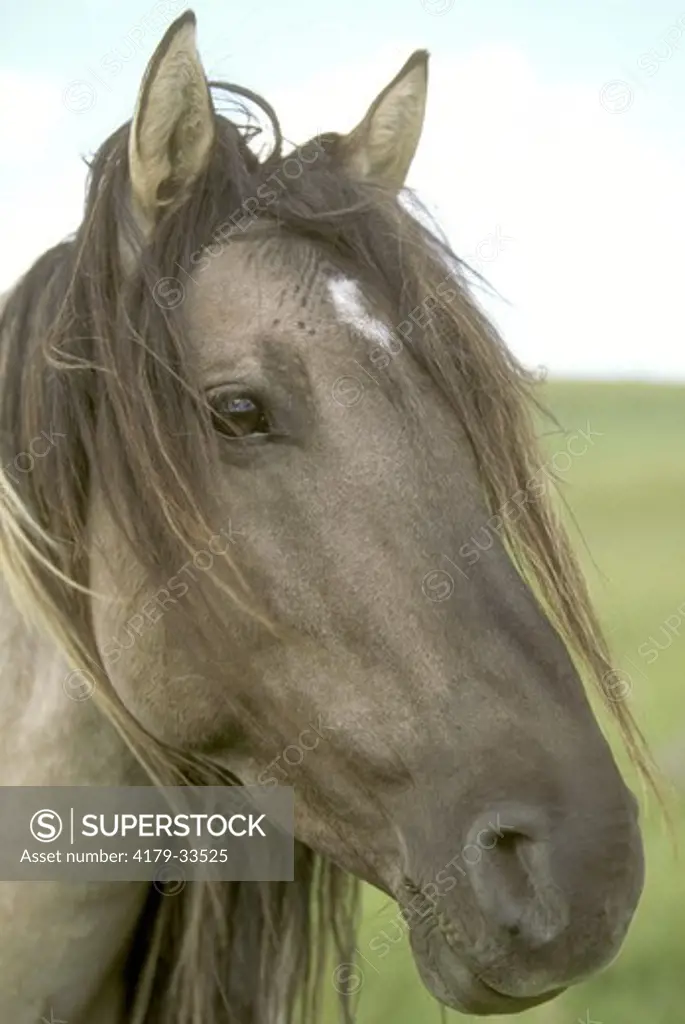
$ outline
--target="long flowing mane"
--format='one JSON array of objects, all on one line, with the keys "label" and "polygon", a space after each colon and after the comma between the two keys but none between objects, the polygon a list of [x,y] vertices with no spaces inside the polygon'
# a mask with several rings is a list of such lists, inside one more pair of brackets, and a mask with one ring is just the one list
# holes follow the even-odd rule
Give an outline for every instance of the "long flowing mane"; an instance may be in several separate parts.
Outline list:
[{"label": "long flowing mane", "polygon": [[[529,485],[544,464],[535,436],[535,381],[512,356],[471,295],[466,268],[442,240],[383,189],[345,177],[335,159],[337,135],[314,139],[316,158],[300,163],[300,175],[288,175],[284,143],[276,116],[265,101],[240,88],[214,82],[214,91],[260,107],[276,142],[262,159],[253,150],[254,126],[216,114],[216,140],[209,167],[184,204],[164,219],[130,273],[121,266],[120,233],[134,239],[138,230],[128,202],[127,124],[105,142],[92,162],[84,219],[75,236],[42,255],[11,294],[0,318],[0,559],[15,601],[54,636],[69,660],[97,680],[95,698],[156,784],[235,782],[207,758],[161,745],[132,720],[114,694],[93,637],[88,592],[89,498],[96,488],[142,566],[161,580],[211,531],[208,469],[215,459],[210,417],[186,350],[182,308],[164,308],[154,299],[160,282],[197,273],[197,256],[223,225],[249,214],[251,228],[233,234],[231,244],[251,241],[257,226],[270,236],[297,235],[352,266],[392,303],[400,321],[428,295],[436,297],[434,311],[418,342],[407,342],[408,355],[419,362],[453,407],[472,445],[486,498],[493,512]],[[298,843],[295,883],[195,883],[175,897],[152,893],[129,964],[131,1021],[170,1024],[270,1024],[317,1020],[330,949],[340,961],[352,961],[357,912],[357,883]],[[609,654],[569,541],[545,490],[521,505],[519,517],[502,522],[503,539],[566,643],[598,688],[645,777],[651,779],[648,753],[626,703],[609,700],[603,682],[612,671]],[[59,437],[48,459],[36,460],[30,473],[20,472],[12,462],[42,430]],[[248,601],[236,572],[233,597]],[[254,202],[271,180],[271,200]],[[354,1008],[343,998],[342,1014],[350,1022]],[[448,295],[437,288],[448,277],[452,287]]]}]

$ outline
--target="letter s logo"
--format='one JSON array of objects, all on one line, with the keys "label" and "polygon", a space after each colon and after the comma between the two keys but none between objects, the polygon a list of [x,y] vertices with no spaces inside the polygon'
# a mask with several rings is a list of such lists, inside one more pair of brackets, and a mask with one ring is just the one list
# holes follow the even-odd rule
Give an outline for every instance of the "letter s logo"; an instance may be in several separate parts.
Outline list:
[{"label": "letter s logo", "polygon": [[52,842],[58,838],[62,831],[63,825],[61,818],[55,811],[48,809],[44,809],[35,813],[32,817],[30,823],[30,829],[31,833],[35,839],[41,842]]}]

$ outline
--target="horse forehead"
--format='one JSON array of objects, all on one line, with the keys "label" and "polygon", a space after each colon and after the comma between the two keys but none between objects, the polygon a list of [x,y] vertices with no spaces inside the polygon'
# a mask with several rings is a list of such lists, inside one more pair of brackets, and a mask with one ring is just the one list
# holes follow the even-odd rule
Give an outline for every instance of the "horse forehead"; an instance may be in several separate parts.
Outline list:
[{"label": "horse forehead", "polygon": [[285,306],[290,306],[323,314],[328,297],[325,284],[333,271],[327,258],[317,247],[297,239],[283,238],[236,241],[214,257],[209,249],[204,253],[198,269],[191,272],[192,310],[199,316],[216,308],[224,314],[233,308],[239,317],[245,313],[266,315]]},{"label": "horse forehead", "polygon": [[358,280],[342,274],[332,274],[327,281],[327,291],[338,321],[350,328],[370,341],[392,352],[393,331],[390,325],[374,312],[367,299]]},{"label": "horse forehead", "polygon": [[248,346],[254,336],[277,334],[327,335],[348,338],[351,332],[373,344],[392,350],[393,328],[378,315],[358,278],[337,266],[318,248],[301,240],[285,238],[252,243],[247,240],[233,245],[214,257],[207,254],[202,269],[193,273],[191,319],[204,343],[213,337],[226,339],[226,333],[238,332]]}]

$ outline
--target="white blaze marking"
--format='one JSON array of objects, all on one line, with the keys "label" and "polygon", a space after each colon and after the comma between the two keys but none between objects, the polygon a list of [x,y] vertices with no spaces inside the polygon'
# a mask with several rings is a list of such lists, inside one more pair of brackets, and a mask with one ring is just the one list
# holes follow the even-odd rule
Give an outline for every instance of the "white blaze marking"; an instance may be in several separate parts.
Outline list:
[{"label": "white blaze marking", "polygon": [[359,285],[356,281],[342,276],[328,280],[327,285],[330,296],[338,317],[344,322],[371,341],[379,344],[393,354],[391,343],[393,336],[392,330],[386,323],[370,314],[365,307],[363,294]]}]

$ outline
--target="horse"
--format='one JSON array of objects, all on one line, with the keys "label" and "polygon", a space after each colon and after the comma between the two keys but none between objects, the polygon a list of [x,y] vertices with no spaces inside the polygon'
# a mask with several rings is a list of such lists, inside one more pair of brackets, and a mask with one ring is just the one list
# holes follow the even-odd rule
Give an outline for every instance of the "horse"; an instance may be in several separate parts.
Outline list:
[{"label": "horse", "polygon": [[269,102],[242,86],[207,80],[197,51],[195,14],[187,10],[168,28],[145,72],[132,119],[105,141],[91,162],[83,219],[75,234],[43,254],[10,291],[0,321],[2,637],[2,779],[4,786],[288,785],[296,792],[294,882],[192,882],[176,894],[146,883],[2,883],[1,1019],[21,1024],[65,1018],[71,1024],[284,1024],[320,1020],[322,1001],[335,986],[341,1019],[353,1022],[358,1004],[340,969],[354,962],[360,883],[370,883],[398,904],[422,983],[440,1004],[471,1014],[513,1014],[552,998],[607,965],[618,953],[640,898],[645,873],[637,807],[592,708],[584,680],[595,686],[620,727],[636,765],[651,779],[650,756],[628,706],[610,695],[611,657],[563,523],[537,438],[537,382],[512,355],[476,301],[472,275],[404,187],[425,120],[428,53],[416,51],[350,133],[324,132],[290,149]]}]

